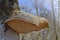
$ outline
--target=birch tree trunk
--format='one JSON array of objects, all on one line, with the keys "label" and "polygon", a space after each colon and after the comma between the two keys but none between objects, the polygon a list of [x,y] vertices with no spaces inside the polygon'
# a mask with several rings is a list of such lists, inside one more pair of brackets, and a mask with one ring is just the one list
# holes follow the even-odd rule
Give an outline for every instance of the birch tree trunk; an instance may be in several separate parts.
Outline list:
[{"label": "birch tree trunk", "polygon": [[[58,12],[58,17],[57,19],[55,16],[55,20],[53,15],[55,14],[53,14],[54,10],[53,12],[51,11],[52,12],[47,15],[49,16],[45,16],[49,22],[49,26],[50,24],[49,28],[43,29],[39,31],[34,31],[30,33],[24,34],[19,34],[19,37],[18,36],[16,33],[11,30],[8,30],[5,35],[4,31],[5,27],[4,26],[0,24],[0,40],[18,40],[18,37],[19,39],[20,40],[60,40],[60,9],[59,7],[58,9],[59,14]],[[59,3],[59,4],[58,4],[60,8],[60,5],[60,0],[58,1]],[[54,0],[50,0],[52,1]],[[53,4],[53,2],[51,3]],[[53,9],[53,5],[52,6]],[[56,31],[55,29],[56,27]],[[0,12],[1,12],[1,11],[0,10]],[[58,22],[57,20],[58,19]],[[54,22],[54,21],[55,21],[56,22]],[[54,24],[55,23],[55,26]],[[57,33],[57,34],[56,35],[56,33]],[[57,38],[58,39],[56,39],[56,38]]]}]

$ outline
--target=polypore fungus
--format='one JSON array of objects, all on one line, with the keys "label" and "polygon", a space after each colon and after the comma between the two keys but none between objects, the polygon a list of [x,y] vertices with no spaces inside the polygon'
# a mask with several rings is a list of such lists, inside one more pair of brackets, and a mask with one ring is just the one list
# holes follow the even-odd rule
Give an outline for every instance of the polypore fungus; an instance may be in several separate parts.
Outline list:
[{"label": "polypore fungus", "polygon": [[34,16],[28,13],[22,12],[18,12],[17,11],[18,15],[15,15],[6,20],[5,23],[7,26],[8,27],[17,32],[18,33],[26,33],[34,31],[38,31],[45,28],[48,28],[49,24],[48,26],[48,21],[45,19],[41,17]]}]

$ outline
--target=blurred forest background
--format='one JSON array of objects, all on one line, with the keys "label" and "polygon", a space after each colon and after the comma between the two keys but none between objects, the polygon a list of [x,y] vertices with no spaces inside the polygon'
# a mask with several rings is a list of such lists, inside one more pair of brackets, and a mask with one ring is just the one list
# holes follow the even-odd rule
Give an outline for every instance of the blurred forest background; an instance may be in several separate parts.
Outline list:
[{"label": "blurred forest background", "polygon": [[[36,16],[38,16],[46,18],[49,22],[50,23],[52,24],[49,26],[54,26],[52,27],[58,26],[56,25],[59,23],[56,22],[60,21],[58,19],[59,14],[58,13],[58,0],[18,0],[19,4],[20,11],[25,12],[27,12]],[[54,23],[57,23],[57,24],[56,24]]]}]

